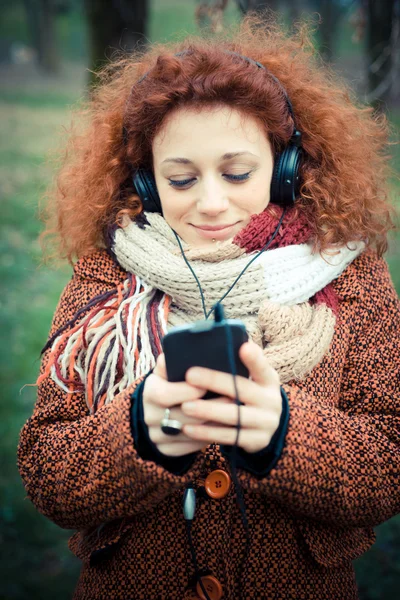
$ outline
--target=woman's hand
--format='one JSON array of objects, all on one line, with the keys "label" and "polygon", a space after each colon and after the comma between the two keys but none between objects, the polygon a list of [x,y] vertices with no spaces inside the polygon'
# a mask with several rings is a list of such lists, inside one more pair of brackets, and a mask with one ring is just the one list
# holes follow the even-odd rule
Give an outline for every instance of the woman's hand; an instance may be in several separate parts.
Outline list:
[{"label": "woman's hand", "polygon": [[[239,353],[241,360],[248,368],[251,379],[236,376],[239,399],[243,404],[240,408],[241,429],[237,446],[252,454],[263,449],[268,445],[279,424],[282,408],[279,376],[276,370],[270,366],[260,347],[253,342],[247,342],[241,346]],[[181,407],[184,414],[202,421],[203,424],[186,424],[183,429],[184,433],[194,441],[198,441],[202,446],[213,442],[223,445],[234,445],[237,436],[238,408],[234,401],[235,393],[233,378],[231,374],[198,367],[193,367],[187,371],[186,382],[192,386],[201,385],[220,396],[214,400],[200,400],[186,398]]]},{"label": "woman's hand", "polygon": [[182,433],[175,436],[167,435],[162,432],[160,424],[167,408],[171,408],[170,419],[175,419],[184,424],[200,424],[204,421],[183,414],[179,405],[183,402],[197,400],[203,396],[206,390],[183,382],[174,383],[168,381],[167,377],[164,354],[161,354],[158,358],[153,372],[145,381],[143,392],[143,399],[144,419],[148,427],[150,439],[164,455],[178,457],[198,451],[207,445],[203,442],[191,439]]}]

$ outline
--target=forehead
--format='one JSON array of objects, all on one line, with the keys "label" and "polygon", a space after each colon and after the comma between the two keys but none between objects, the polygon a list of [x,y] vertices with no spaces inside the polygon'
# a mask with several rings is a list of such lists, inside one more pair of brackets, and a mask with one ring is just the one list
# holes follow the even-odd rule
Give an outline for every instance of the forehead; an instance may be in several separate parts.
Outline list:
[{"label": "forehead", "polygon": [[153,141],[153,154],[162,160],[165,154],[177,151],[195,152],[210,147],[216,149],[221,147],[224,151],[247,150],[254,150],[268,143],[267,136],[261,123],[251,116],[246,115],[234,108],[223,105],[210,107],[196,108],[189,108],[183,107],[175,110],[167,116]]}]

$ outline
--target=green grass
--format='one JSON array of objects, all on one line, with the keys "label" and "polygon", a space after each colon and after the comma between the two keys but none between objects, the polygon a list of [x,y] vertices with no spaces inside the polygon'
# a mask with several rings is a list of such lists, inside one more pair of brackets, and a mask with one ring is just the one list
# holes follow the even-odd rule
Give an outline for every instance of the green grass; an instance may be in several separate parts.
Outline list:
[{"label": "green grass", "polygon": [[[3,461],[0,476],[0,525],[2,546],[5,550],[0,566],[1,598],[8,600],[70,599],[78,575],[79,563],[65,547],[69,533],[61,530],[39,514],[26,497],[16,466],[16,446],[20,429],[32,412],[35,399],[35,388],[26,385],[34,382],[38,371],[40,350],[46,339],[52,316],[60,294],[71,273],[69,265],[55,271],[41,266],[41,254],[37,239],[41,226],[37,217],[38,200],[49,180],[50,172],[45,162],[45,154],[57,144],[61,127],[69,123],[69,107],[84,93],[78,78],[13,85],[9,83],[0,90],[0,116],[2,123],[2,135],[0,139],[0,195],[2,199],[0,225],[0,278],[2,287],[0,321],[3,342],[0,348],[0,374],[2,389],[0,408],[0,436]],[[400,520],[394,519],[378,528],[378,542],[356,565],[363,598],[367,600],[390,600],[396,596],[400,579],[398,555],[400,543]],[[169,39],[178,32],[194,31],[192,2],[167,0],[154,0],[151,20],[151,39]],[[391,250],[387,257],[395,285],[400,292],[400,260],[399,237],[394,237]],[[10,36],[21,32],[20,9],[17,3],[8,16]],[[395,166],[400,171],[400,152],[398,146],[394,153]],[[393,113],[393,121],[400,129],[400,110]],[[78,22],[72,28],[74,36],[80,36]],[[232,8],[229,18],[234,22],[236,15]],[[61,23],[68,38],[67,25]]]},{"label": "green grass", "polygon": [[25,97],[19,93],[20,104],[0,100],[0,114],[3,125],[3,135],[0,142],[0,183],[2,199],[0,234],[1,279],[3,288],[0,325],[4,342],[0,349],[0,376],[2,384],[2,401],[0,405],[0,435],[3,458],[0,480],[1,505],[0,514],[3,547],[8,549],[0,565],[3,598],[71,598],[74,578],[77,579],[79,563],[65,548],[68,535],[39,514],[26,497],[16,466],[16,445],[20,429],[32,411],[35,400],[35,388],[24,386],[35,381],[39,365],[40,349],[45,340],[55,306],[62,289],[70,275],[70,268],[54,271],[40,267],[41,254],[37,239],[40,225],[36,217],[38,198],[49,180],[49,173],[44,164],[45,153],[54,143],[56,130],[67,118],[65,104],[56,101],[51,108],[47,93],[38,94],[32,103],[30,91]]},{"label": "green grass", "polygon": [[41,90],[35,92],[27,90],[22,93],[20,91],[13,89],[0,89],[0,100],[2,104],[9,104],[15,106],[25,106],[31,108],[36,108],[40,109],[45,108],[49,108],[53,109],[58,107],[64,109],[69,104],[73,104],[76,100],[73,94],[67,92],[58,94],[56,90],[43,94]]}]

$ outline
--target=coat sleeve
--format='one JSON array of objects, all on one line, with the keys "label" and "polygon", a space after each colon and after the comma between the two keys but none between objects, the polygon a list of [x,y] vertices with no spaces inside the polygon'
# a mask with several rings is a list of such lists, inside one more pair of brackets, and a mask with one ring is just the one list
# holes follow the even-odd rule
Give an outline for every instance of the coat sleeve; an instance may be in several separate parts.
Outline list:
[{"label": "coat sleeve", "polygon": [[311,518],[338,526],[355,527],[375,526],[393,516],[400,511],[400,320],[399,301],[384,260],[375,258],[369,253],[361,262],[361,274],[353,264],[345,275],[352,281],[353,292],[347,295],[338,318],[339,329],[345,322],[350,333],[346,362],[331,371],[330,377],[342,377],[339,401],[324,397],[323,390],[304,389],[294,384],[283,385],[289,398],[290,416],[284,450],[275,468],[262,481],[241,471],[240,480],[244,488],[273,498],[301,517]]},{"label": "coat sleeve", "polygon": [[[195,476],[204,456],[199,453],[191,468],[182,476],[175,475],[152,462],[141,459],[136,451],[130,425],[131,395],[135,388],[134,384],[92,415],[88,411],[83,393],[66,394],[52,379],[46,378],[38,387],[37,402],[32,416],[22,429],[18,451],[18,465],[28,496],[39,511],[63,528],[78,529],[92,527],[111,520],[133,516],[150,509],[176,490],[183,487]],[[60,301],[53,323],[52,331],[56,330],[69,320],[79,307],[85,305],[93,295],[93,288],[84,280],[75,276],[67,286]],[[42,369],[48,358],[44,355]]]}]

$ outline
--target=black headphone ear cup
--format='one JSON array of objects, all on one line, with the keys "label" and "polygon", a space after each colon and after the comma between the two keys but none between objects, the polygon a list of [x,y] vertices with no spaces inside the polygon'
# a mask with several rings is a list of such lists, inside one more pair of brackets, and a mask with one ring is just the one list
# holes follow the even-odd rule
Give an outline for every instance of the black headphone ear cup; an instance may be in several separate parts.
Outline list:
[{"label": "black headphone ear cup", "polygon": [[270,201],[276,204],[281,205],[280,192],[279,194],[280,184],[279,185],[280,174],[282,169],[281,165],[282,161],[282,153],[276,153],[274,161],[274,165],[270,188]]},{"label": "black headphone ear cup", "polygon": [[299,168],[303,152],[301,148],[294,145],[289,145],[282,153],[278,153],[275,157],[274,169],[271,180],[270,197],[270,201],[281,206],[292,206],[299,193],[300,187],[300,183]]},{"label": "black headphone ear cup", "polygon": [[133,183],[136,191],[143,205],[143,210],[147,212],[156,212],[162,214],[162,208],[153,173],[144,169],[140,169],[133,174]]}]

